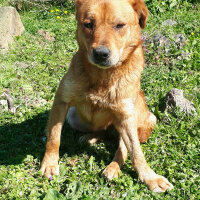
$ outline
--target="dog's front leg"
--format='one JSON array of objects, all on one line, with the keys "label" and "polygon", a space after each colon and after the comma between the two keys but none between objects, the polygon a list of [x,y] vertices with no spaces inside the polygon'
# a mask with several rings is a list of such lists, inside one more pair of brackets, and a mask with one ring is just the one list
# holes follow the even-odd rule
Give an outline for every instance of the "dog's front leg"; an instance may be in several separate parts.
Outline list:
[{"label": "dog's front leg", "polygon": [[53,175],[58,175],[59,173],[59,166],[58,164],[59,154],[60,138],[62,126],[66,116],[69,106],[67,103],[60,101],[60,99],[58,95],[55,98],[53,106],[51,111],[47,129],[47,137],[46,150],[41,166],[42,175],[43,175],[49,178]]},{"label": "dog's front leg", "polygon": [[150,189],[155,192],[164,192],[173,188],[173,185],[164,177],[156,174],[148,165],[145,159],[141,148],[139,138],[138,140],[137,125],[137,121],[135,117],[131,116],[127,116],[117,120],[115,124],[116,129],[118,130],[130,154],[131,159],[133,166],[138,173],[141,181],[147,184]]},{"label": "dog's front leg", "polygon": [[114,178],[118,178],[120,170],[120,169],[123,165],[124,164],[127,157],[127,149],[122,138],[120,136],[119,146],[116,152],[112,162],[106,167],[102,174],[105,177],[109,180],[112,180]]}]

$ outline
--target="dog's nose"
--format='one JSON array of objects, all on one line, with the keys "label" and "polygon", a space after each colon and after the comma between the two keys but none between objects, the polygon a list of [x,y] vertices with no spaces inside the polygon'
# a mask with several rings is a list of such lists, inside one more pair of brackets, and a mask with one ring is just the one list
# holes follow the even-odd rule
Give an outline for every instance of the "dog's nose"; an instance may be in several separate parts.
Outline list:
[{"label": "dog's nose", "polygon": [[105,46],[100,46],[102,47],[94,48],[93,51],[93,55],[94,59],[98,62],[106,61],[110,56],[110,50]]}]

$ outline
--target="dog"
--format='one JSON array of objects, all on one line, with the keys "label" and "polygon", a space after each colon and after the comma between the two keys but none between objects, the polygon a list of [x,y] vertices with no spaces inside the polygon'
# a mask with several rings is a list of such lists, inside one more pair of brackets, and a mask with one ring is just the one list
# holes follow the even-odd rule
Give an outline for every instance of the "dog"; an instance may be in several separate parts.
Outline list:
[{"label": "dog", "polygon": [[76,0],[77,40],[79,47],[78,51],[73,57],[68,71],[63,78],[56,93],[47,128],[47,136],[46,151],[41,166],[42,174],[47,177],[59,174],[59,164],[58,166],[59,155],[60,137],[62,126],[67,115],[68,121],[73,128],[87,132],[94,133],[94,137],[90,135],[83,136],[83,138],[95,142],[95,133],[102,130],[107,130],[111,125],[115,128],[119,134],[119,146],[112,161],[103,172],[103,176],[111,180],[119,175],[120,168],[124,163],[127,157],[127,152],[129,152],[133,167],[137,171],[140,180],[146,184],[153,192],[164,192],[173,188],[173,186],[165,177],[158,175],[150,168],[145,159],[140,144],[147,141],[156,122],[156,118],[147,108],[144,95],[140,87],[140,80],[144,65],[144,58],[141,39],[141,29],[145,27],[148,16],[148,9],[142,0]]}]

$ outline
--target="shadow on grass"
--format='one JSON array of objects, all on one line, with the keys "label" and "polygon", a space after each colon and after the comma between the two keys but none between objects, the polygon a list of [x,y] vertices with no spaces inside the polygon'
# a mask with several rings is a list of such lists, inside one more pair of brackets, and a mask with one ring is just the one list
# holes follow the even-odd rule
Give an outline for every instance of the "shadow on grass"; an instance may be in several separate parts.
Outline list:
[{"label": "shadow on grass", "polygon": [[41,159],[43,154],[45,145],[42,139],[45,135],[45,132],[44,132],[48,116],[48,112],[46,112],[35,116],[19,124],[13,124],[0,126],[0,164],[3,165],[11,165],[20,164],[27,155],[31,155],[35,157],[36,158],[37,157]]},{"label": "shadow on grass", "polygon": [[[0,127],[0,165],[14,165],[22,163],[24,159],[27,155],[31,155],[35,158],[37,158],[41,161],[43,157],[45,150],[45,140],[44,142],[45,134],[45,129],[48,117],[48,111],[37,115],[19,124],[4,125]],[[111,141],[110,143],[105,143],[105,148],[98,148],[97,145],[80,145],[78,140],[82,133],[72,130],[66,122],[63,127],[61,138],[60,155],[62,157],[65,153],[69,156],[85,154],[95,157],[95,161],[100,163],[102,159],[107,165],[111,161],[117,148],[118,144],[116,139]]]}]

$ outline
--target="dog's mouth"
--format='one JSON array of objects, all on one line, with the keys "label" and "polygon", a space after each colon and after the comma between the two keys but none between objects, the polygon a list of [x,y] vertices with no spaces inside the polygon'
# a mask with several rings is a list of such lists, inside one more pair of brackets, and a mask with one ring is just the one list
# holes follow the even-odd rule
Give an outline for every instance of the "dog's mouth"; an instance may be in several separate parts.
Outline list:
[{"label": "dog's mouth", "polygon": [[92,49],[91,54],[88,54],[88,58],[90,62],[100,68],[106,69],[112,67],[116,65],[118,61],[118,59],[114,58],[113,57],[111,52],[110,49],[105,46],[99,46],[101,47],[93,48],[93,51]]}]

